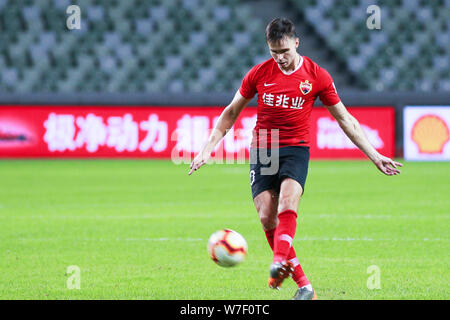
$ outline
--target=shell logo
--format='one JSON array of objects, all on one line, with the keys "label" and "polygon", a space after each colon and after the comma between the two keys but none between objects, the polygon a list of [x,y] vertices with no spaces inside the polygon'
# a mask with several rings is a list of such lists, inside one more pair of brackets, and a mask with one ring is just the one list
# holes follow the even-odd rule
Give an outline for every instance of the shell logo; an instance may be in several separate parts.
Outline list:
[{"label": "shell logo", "polygon": [[449,129],[446,123],[443,119],[436,115],[424,115],[417,120],[414,124],[412,128],[411,136],[413,141],[417,144],[420,153],[433,154],[437,154],[442,153],[444,145],[448,142],[450,138]]}]

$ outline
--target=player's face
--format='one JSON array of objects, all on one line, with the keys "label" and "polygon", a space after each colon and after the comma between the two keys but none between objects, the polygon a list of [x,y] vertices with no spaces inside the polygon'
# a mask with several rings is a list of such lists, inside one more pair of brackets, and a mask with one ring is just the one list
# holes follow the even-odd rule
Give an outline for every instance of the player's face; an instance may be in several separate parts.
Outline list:
[{"label": "player's face", "polygon": [[299,39],[297,38],[285,37],[279,41],[275,42],[268,42],[268,46],[272,57],[283,70],[291,70],[295,69],[295,64],[297,57],[297,50],[299,43]]}]

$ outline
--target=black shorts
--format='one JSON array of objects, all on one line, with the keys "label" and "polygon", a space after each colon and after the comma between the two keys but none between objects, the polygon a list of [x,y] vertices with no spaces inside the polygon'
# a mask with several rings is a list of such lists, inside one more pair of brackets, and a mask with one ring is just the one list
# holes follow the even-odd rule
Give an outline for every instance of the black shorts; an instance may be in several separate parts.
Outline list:
[{"label": "black shorts", "polygon": [[[309,151],[309,147],[301,146],[289,146],[278,149],[278,157],[275,150],[265,149],[251,149],[250,154],[250,182],[253,199],[261,192],[272,189],[279,193],[282,180],[288,177],[298,181],[304,192],[310,155]],[[280,160],[276,161],[277,158]]]}]

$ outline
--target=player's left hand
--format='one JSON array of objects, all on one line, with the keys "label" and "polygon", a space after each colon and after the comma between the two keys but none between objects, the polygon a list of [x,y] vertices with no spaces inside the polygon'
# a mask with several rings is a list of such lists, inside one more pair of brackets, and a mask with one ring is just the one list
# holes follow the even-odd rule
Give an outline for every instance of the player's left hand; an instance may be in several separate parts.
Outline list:
[{"label": "player's left hand", "polygon": [[398,168],[403,166],[402,164],[382,155],[378,155],[377,159],[372,160],[376,167],[383,173],[388,176],[397,175],[401,173],[401,172]]}]

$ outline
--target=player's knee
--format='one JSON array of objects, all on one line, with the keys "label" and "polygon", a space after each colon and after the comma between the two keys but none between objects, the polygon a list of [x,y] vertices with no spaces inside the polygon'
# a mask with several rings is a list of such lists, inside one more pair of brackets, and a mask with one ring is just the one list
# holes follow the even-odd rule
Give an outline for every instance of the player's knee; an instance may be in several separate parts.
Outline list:
[{"label": "player's knee", "polygon": [[260,221],[262,226],[264,230],[271,230],[276,228],[277,226],[278,220],[276,216],[270,215],[261,215],[260,213]]},{"label": "player's knee", "polygon": [[277,203],[278,195],[271,191],[266,191],[255,197],[254,201],[262,226],[264,230],[270,230],[276,228],[278,222],[277,213]]},{"label": "player's knee", "polygon": [[259,208],[258,212],[260,220],[261,223],[264,230],[271,230],[277,227],[278,219],[276,211],[272,207],[268,206],[263,206]]},{"label": "player's knee", "polygon": [[291,195],[289,196],[284,196],[280,197],[278,207],[278,213],[288,210],[298,211],[297,210],[299,198],[295,196]]},{"label": "player's knee", "polygon": [[281,185],[281,189],[279,197],[278,208],[278,213],[282,212],[286,210],[290,210],[297,211],[299,202],[302,192],[302,188],[300,184],[295,179],[287,178],[283,180]]}]

